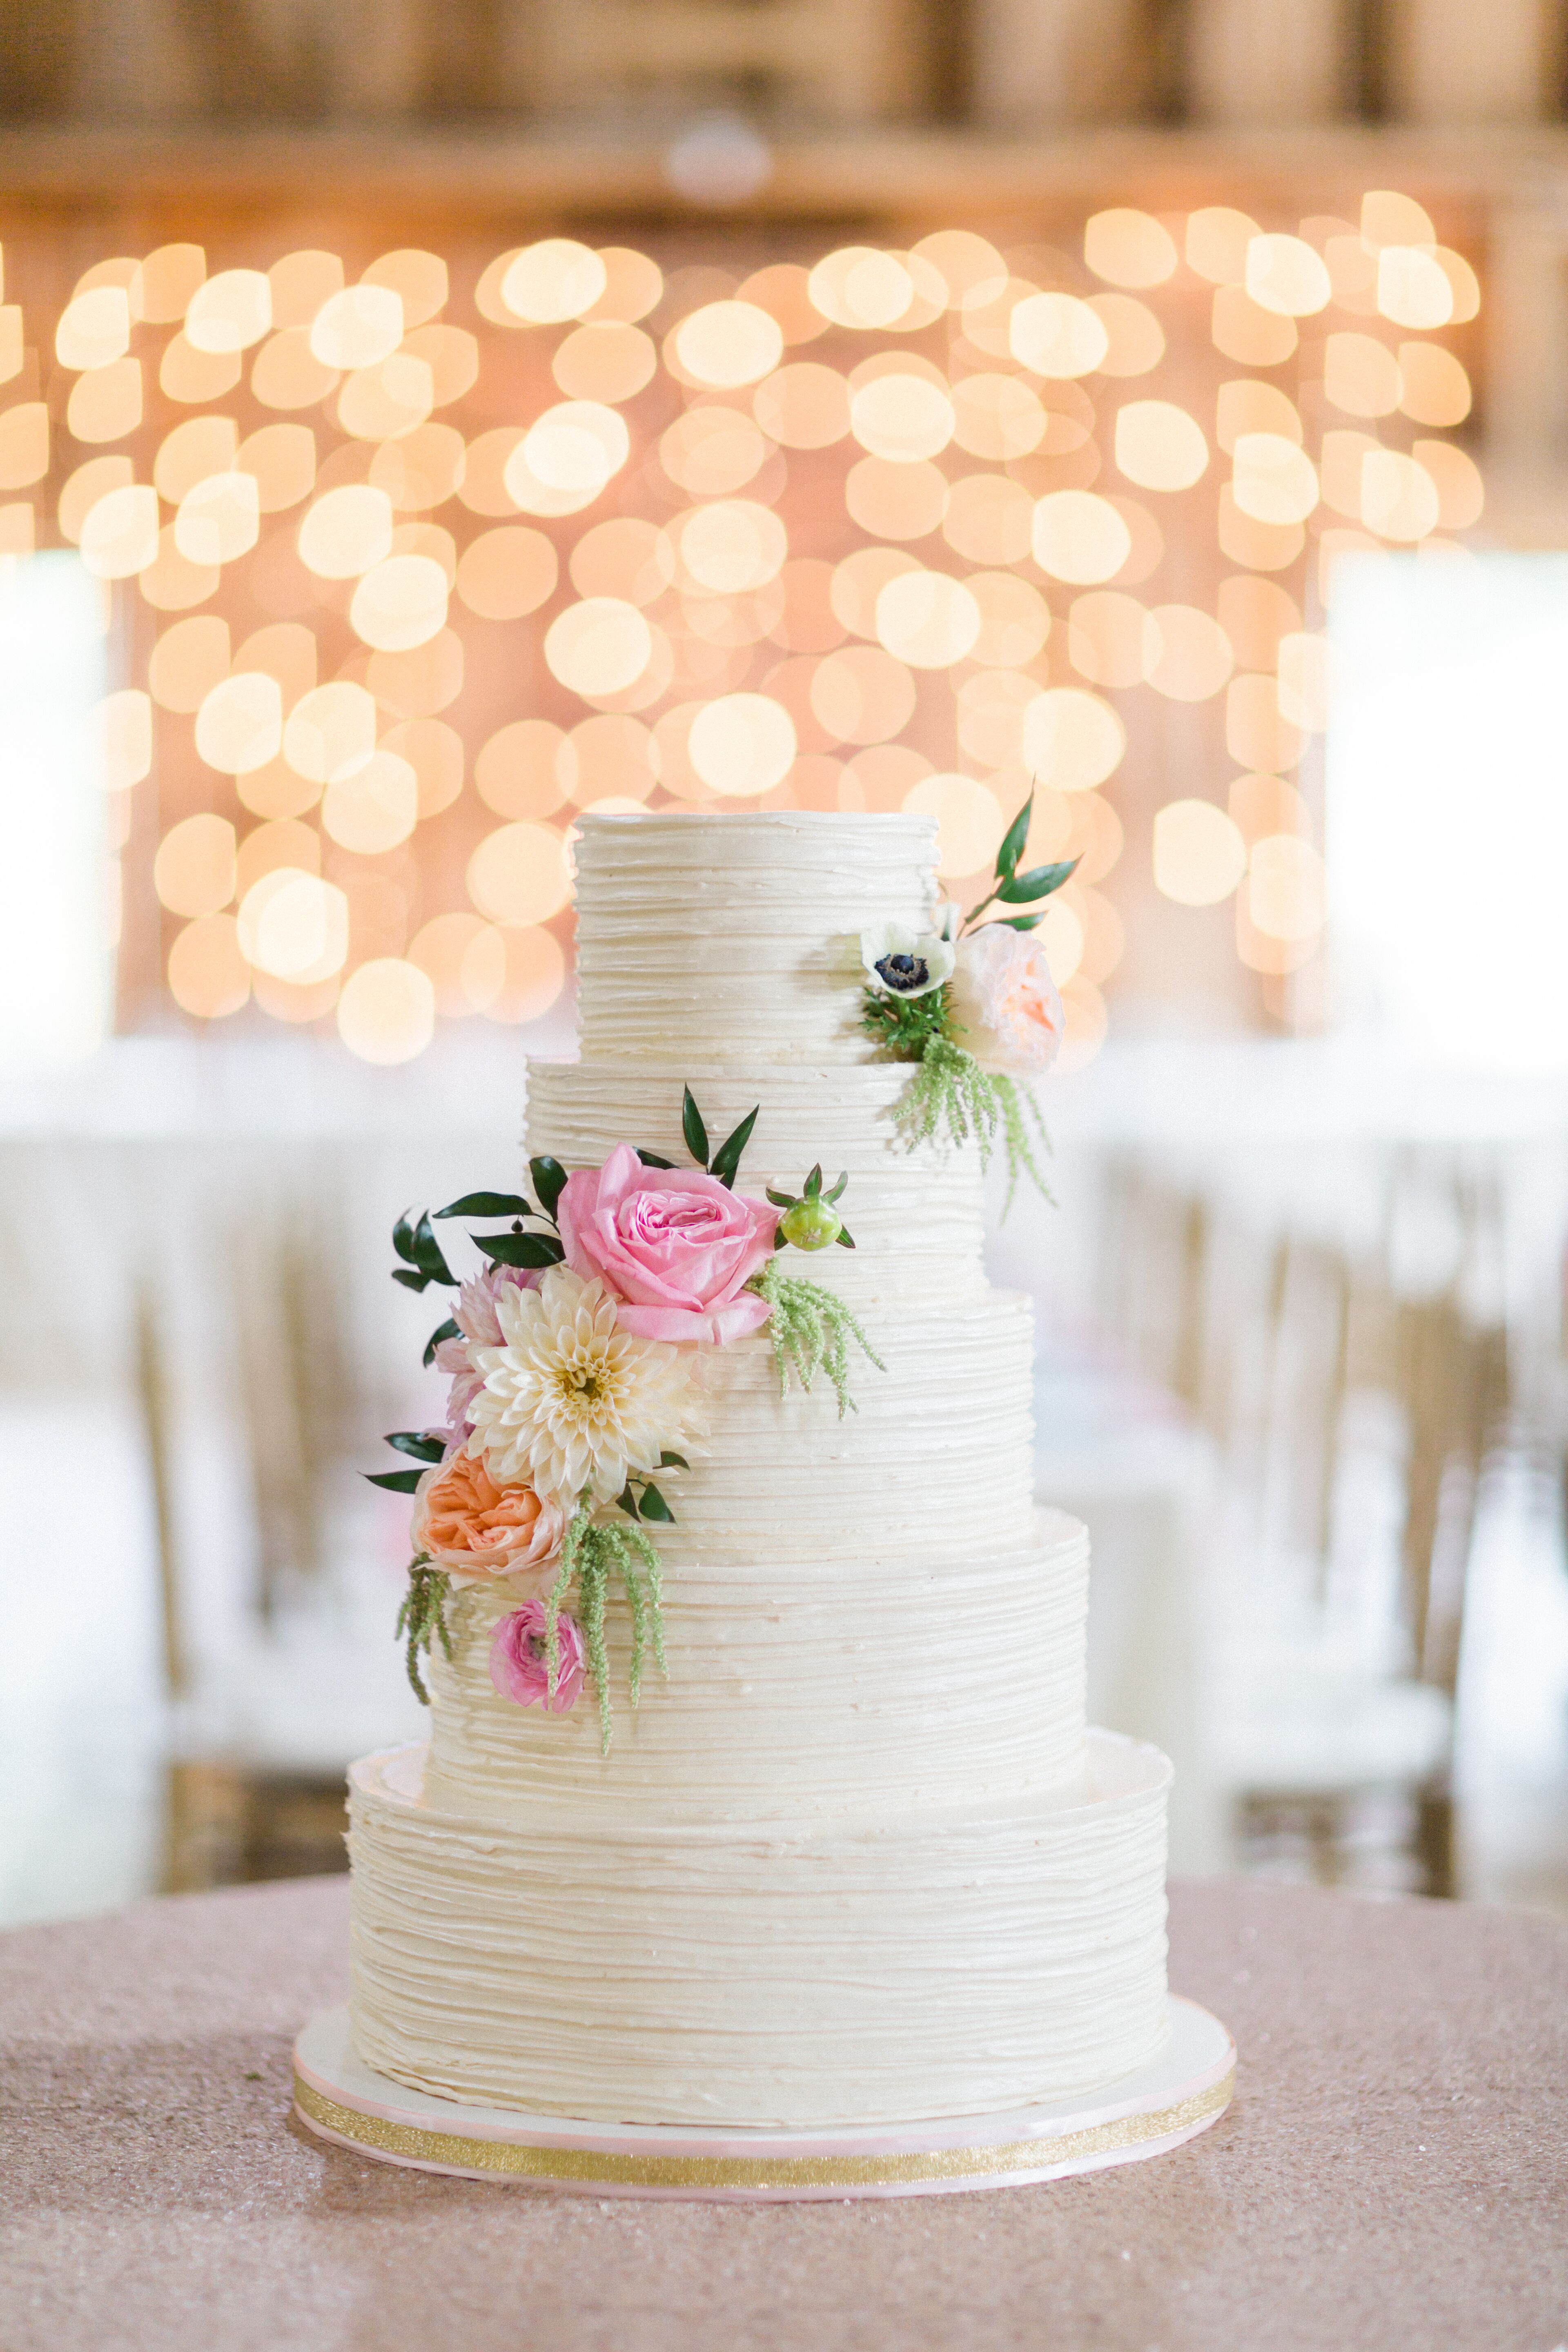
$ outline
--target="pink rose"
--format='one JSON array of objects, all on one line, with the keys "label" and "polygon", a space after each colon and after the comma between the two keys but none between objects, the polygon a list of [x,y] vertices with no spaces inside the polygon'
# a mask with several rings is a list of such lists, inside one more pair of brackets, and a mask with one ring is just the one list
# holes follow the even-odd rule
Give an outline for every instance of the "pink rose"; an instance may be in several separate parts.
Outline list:
[{"label": "pink rose", "polygon": [[772,1256],[778,1213],[763,1203],[736,1194],[715,1178],[699,1171],[644,1167],[630,1146],[614,1150],[602,1170],[572,1174],[560,1197],[556,1214],[568,1267],[584,1280],[598,1278],[619,1303],[617,1319],[629,1332],[656,1340],[727,1342],[758,1329],[771,1312],[765,1301],[743,1287]]},{"label": "pink rose", "polygon": [[501,1619],[495,1628],[489,1656],[489,1679],[500,1696],[523,1707],[537,1703],[554,1713],[569,1711],[581,1691],[585,1671],[585,1654],[581,1630],[573,1617],[562,1611],[557,1617],[558,1661],[554,1697],[550,1696],[547,1655],[547,1616],[544,1603],[536,1598]]},{"label": "pink rose", "polygon": [[959,1042],[985,1066],[1021,1076],[1037,1076],[1049,1068],[1060,1045],[1064,1016],[1060,998],[1050,972],[1044,947],[1033,934],[1016,932],[1003,924],[989,924],[959,940],[950,993]]}]

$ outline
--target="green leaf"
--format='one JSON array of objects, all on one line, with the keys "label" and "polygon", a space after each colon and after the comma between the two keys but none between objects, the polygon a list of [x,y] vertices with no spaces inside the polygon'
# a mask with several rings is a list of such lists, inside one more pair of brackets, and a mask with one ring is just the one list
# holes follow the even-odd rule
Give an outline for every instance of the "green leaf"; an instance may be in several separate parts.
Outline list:
[{"label": "green leaf", "polygon": [[384,1441],[395,1449],[426,1464],[438,1463],[446,1456],[446,1444],[443,1439],[426,1432],[405,1432],[387,1433]]},{"label": "green leaf", "polygon": [[392,1270],[392,1278],[405,1287],[416,1293],[422,1293],[427,1286],[432,1277],[424,1273],[405,1267],[399,1267]]},{"label": "green leaf", "polygon": [[373,1485],[388,1491],[404,1494],[413,1494],[416,1489],[423,1473],[412,1469],[381,1474],[361,1474]]},{"label": "green leaf", "polygon": [[674,1167],[674,1162],[658,1154],[637,1146],[637,1150],[638,1160],[644,1165],[663,1169],[670,1169]]},{"label": "green leaf", "polygon": [[1079,860],[1075,859],[1030,868],[1025,875],[1002,882],[994,896],[1006,904],[1026,904],[1045,897],[1060,888],[1072,875]]},{"label": "green leaf", "polygon": [[773,1244],[773,1249],[775,1253],[782,1251],[788,1245],[783,1228],[782,1220],[775,1231]]},{"label": "green leaf", "polygon": [[530,1216],[533,1213],[531,1203],[523,1196],[495,1192],[479,1191],[465,1195],[456,1202],[433,1213],[437,1221],[457,1217],[486,1217],[499,1215]]},{"label": "green leaf", "polygon": [[1021,932],[1027,932],[1037,929],[1043,919],[1043,913],[1028,917],[994,919],[995,927],[1009,928]]},{"label": "green leaf", "polygon": [[474,1236],[479,1248],[494,1264],[522,1269],[539,1269],[560,1264],[564,1256],[563,1246],[554,1235],[506,1233],[489,1236]]},{"label": "green leaf", "polygon": [[557,1160],[548,1155],[542,1155],[530,1160],[529,1166],[545,1215],[553,1221],[559,1199],[567,1181],[567,1172]]},{"label": "green leaf", "polygon": [[435,1235],[427,1212],[422,1214],[414,1231],[413,1239],[415,1263],[430,1279],[456,1287],[457,1284]]},{"label": "green leaf", "polygon": [[847,1171],[843,1171],[832,1188],[824,1197],[829,1204],[835,1203],[841,1197],[847,1187],[848,1180]]},{"label": "green leaf", "polygon": [[629,1477],[621,1494],[616,1499],[616,1507],[636,1521],[639,1517],[639,1507]]},{"label": "green leaf", "polygon": [[667,1524],[675,1524],[675,1517],[657,1486],[649,1482],[645,1485],[641,1498],[641,1517],[647,1520]]},{"label": "green leaf", "polygon": [[433,1364],[437,1349],[445,1340],[462,1336],[458,1326],[453,1318],[448,1318],[433,1331],[424,1351],[422,1361],[427,1369]]},{"label": "green leaf", "polygon": [[856,1244],[847,1229],[841,1229],[836,1239],[836,1244],[851,1250],[856,1249]]},{"label": "green leaf", "polygon": [[809,1201],[819,1197],[822,1189],[823,1174],[820,1163],[816,1163],[805,1180],[804,1192],[805,1198]]},{"label": "green leaf", "polygon": [[787,1210],[796,1205],[796,1196],[782,1192],[767,1185],[764,1189],[767,1201],[782,1210]]},{"label": "green leaf", "polygon": [[411,1265],[418,1263],[414,1227],[405,1213],[398,1218],[394,1226],[392,1235],[393,1244],[396,1255]]},{"label": "green leaf", "polygon": [[710,1149],[705,1125],[690,1089],[688,1085],[684,1090],[682,1115],[683,1134],[689,1150],[695,1160],[706,1171],[710,1164]]},{"label": "green leaf", "polygon": [[1007,830],[997,853],[994,874],[1005,882],[1012,877],[1027,838],[1032,814],[1034,794],[1033,790]]},{"label": "green leaf", "polygon": [[686,1458],[675,1452],[667,1449],[661,1451],[658,1467],[677,1466],[684,1470],[689,1468],[689,1465]]},{"label": "green leaf", "polygon": [[732,1188],[737,1176],[741,1159],[752,1134],[761,1105],[754,1107],[724,1141],[713,1158],[710,1171],[728,1188]]}]

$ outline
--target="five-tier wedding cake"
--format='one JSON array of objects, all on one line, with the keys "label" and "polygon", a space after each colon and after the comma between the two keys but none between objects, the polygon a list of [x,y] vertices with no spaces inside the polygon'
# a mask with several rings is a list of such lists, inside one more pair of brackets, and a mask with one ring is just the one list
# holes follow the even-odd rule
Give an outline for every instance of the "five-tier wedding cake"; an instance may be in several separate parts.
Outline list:
[{"label": "five-tier wedding cake", "polygon": [[[1165,1759],[1084,1725],[1088,1536],[1032,1496],[1031,1308],[984,1277],[980,1151],[941,1132],[910,1145],[900,1104],[916,1072],[864,1020],[862,933],[892,940],[886,987],[933,983],[912,943],[941,937],[931,822],[919,816],[768,814],[584,817],[577,853],[581,1060],[532,1066],[526,1121],[534,1177],[487,1276],[468,1284],[438,1358],[455,1371],[453,1417],[419,1483],[468,1479],[458,1496],[416,1500],[416,1576],[453,1568],[424,1657],[432,1710],[429,1745],[367,1758],[352,1772],[353,2044],[384,2083],[467,2106],[611,2125],[827,2130],[1002,2114],[1100,2093],[1156,2063],[1165,2043]],[[828,1295],[809,1388],[768,1326]]]}]

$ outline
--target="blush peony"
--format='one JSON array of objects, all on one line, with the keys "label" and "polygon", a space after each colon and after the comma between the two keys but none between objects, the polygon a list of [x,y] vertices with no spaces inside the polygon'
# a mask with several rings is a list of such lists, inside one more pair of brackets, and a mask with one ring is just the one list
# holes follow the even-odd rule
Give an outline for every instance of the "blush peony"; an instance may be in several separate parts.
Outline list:
[{"label": "blush peony", "polygon": [[772,1257],[778,1212],[763,1203],[738,1195],[715,1178],[700,1171],[644,1167],[630,1146],[617,1147],[599,1171],[574,1173],[562,1192],[556,1213],[568,1266],[584,1280],[597,1278],[618,1302],[617,1320],[631,1333],[657,1340],[726,1342],[758,1329],[771,1312],[766,1302],[743,1286]]},{"label": "blush peony", "polygon": [[489,1658],[490,1681],[500,1696],[520,1706],[542,1705],[550,1712],[563,1713],[572,1708],[581,1690],[586,1669],[583,1635],[574,1619],[564,1612],[558,1612],[556,1690],[552,1697],[549,1688],[547,1613],[543,1601],[534,1599],[500,1620],[494,1630]]},{"label": "blush peony", "polygon": [[563,1511],[526,1483],[498,1486],[482,1460],[459,1453],[425,1475],[416,1490],[411,1528],[415,1547],[445,1570],[458,1585],[545,1569],[558,1558],[566,1528]]},{"label": "blush peony", "polygon": [[1063,1007],[1042,945],[1033,934],[1017,932],[1002,924],[988,924],[958,941],[950,999],[957,1041],[987,1067],[1015,1076],[1036,1076],[1049,1069],[1059,1049],[1063,1026]]}]

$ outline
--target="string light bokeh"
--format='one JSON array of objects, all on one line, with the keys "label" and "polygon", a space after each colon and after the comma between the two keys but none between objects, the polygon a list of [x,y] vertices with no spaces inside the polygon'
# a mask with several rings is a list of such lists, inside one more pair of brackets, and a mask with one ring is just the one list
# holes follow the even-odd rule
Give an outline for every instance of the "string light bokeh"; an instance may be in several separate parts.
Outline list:
[{"label": "string light bokeh", "polygon": [[[386,252],[351,282],[337,254],[295,250],[262,268],[216,267],[192,243],[96,263],[56,319],[0,308],[0,561],[65,542],[113,594],[121,682],[101,708],[101,748],[121,841],[137,795],[157,797],[152,871],[167,996],[194,1023],[224,1023],[251,1005],[280,1023],[329,1024],[373,1063],[410,1059],[447,1019],[533,1020],[561,995],[570,954],[571,824],[580,810],[771,806],[925,812],[939,819],[943,877],[961,897],[1033,783],[1038,794],[1026,860],[1081,859],[1045,923],[1078,1062],[1096,1050],[1127,940],[1124,881],[1131,866],[1179,908],[1234,903],[1236,954],[1278,983],[1319,952],[1325,916],[1324,866],[1302,763],[1327,720],[1325,612],[1339,556],[1379,548],[1448,554],[1482,509],[1480,476],[1456,439],[1472,399],[1454,336],[1479,310],[1477,278],[1414,200],[1387,191],[1285,229],[1215,205],[1176,217],[1115,206],[1090,216],[1076,250],[1008,249],[957,228],[897,251],[855,246],[743,274],[553,236],[497,256],[459,289],[436,252]],[[1130,733],[1157,773],[1133,803],[1124,790]]]}]

